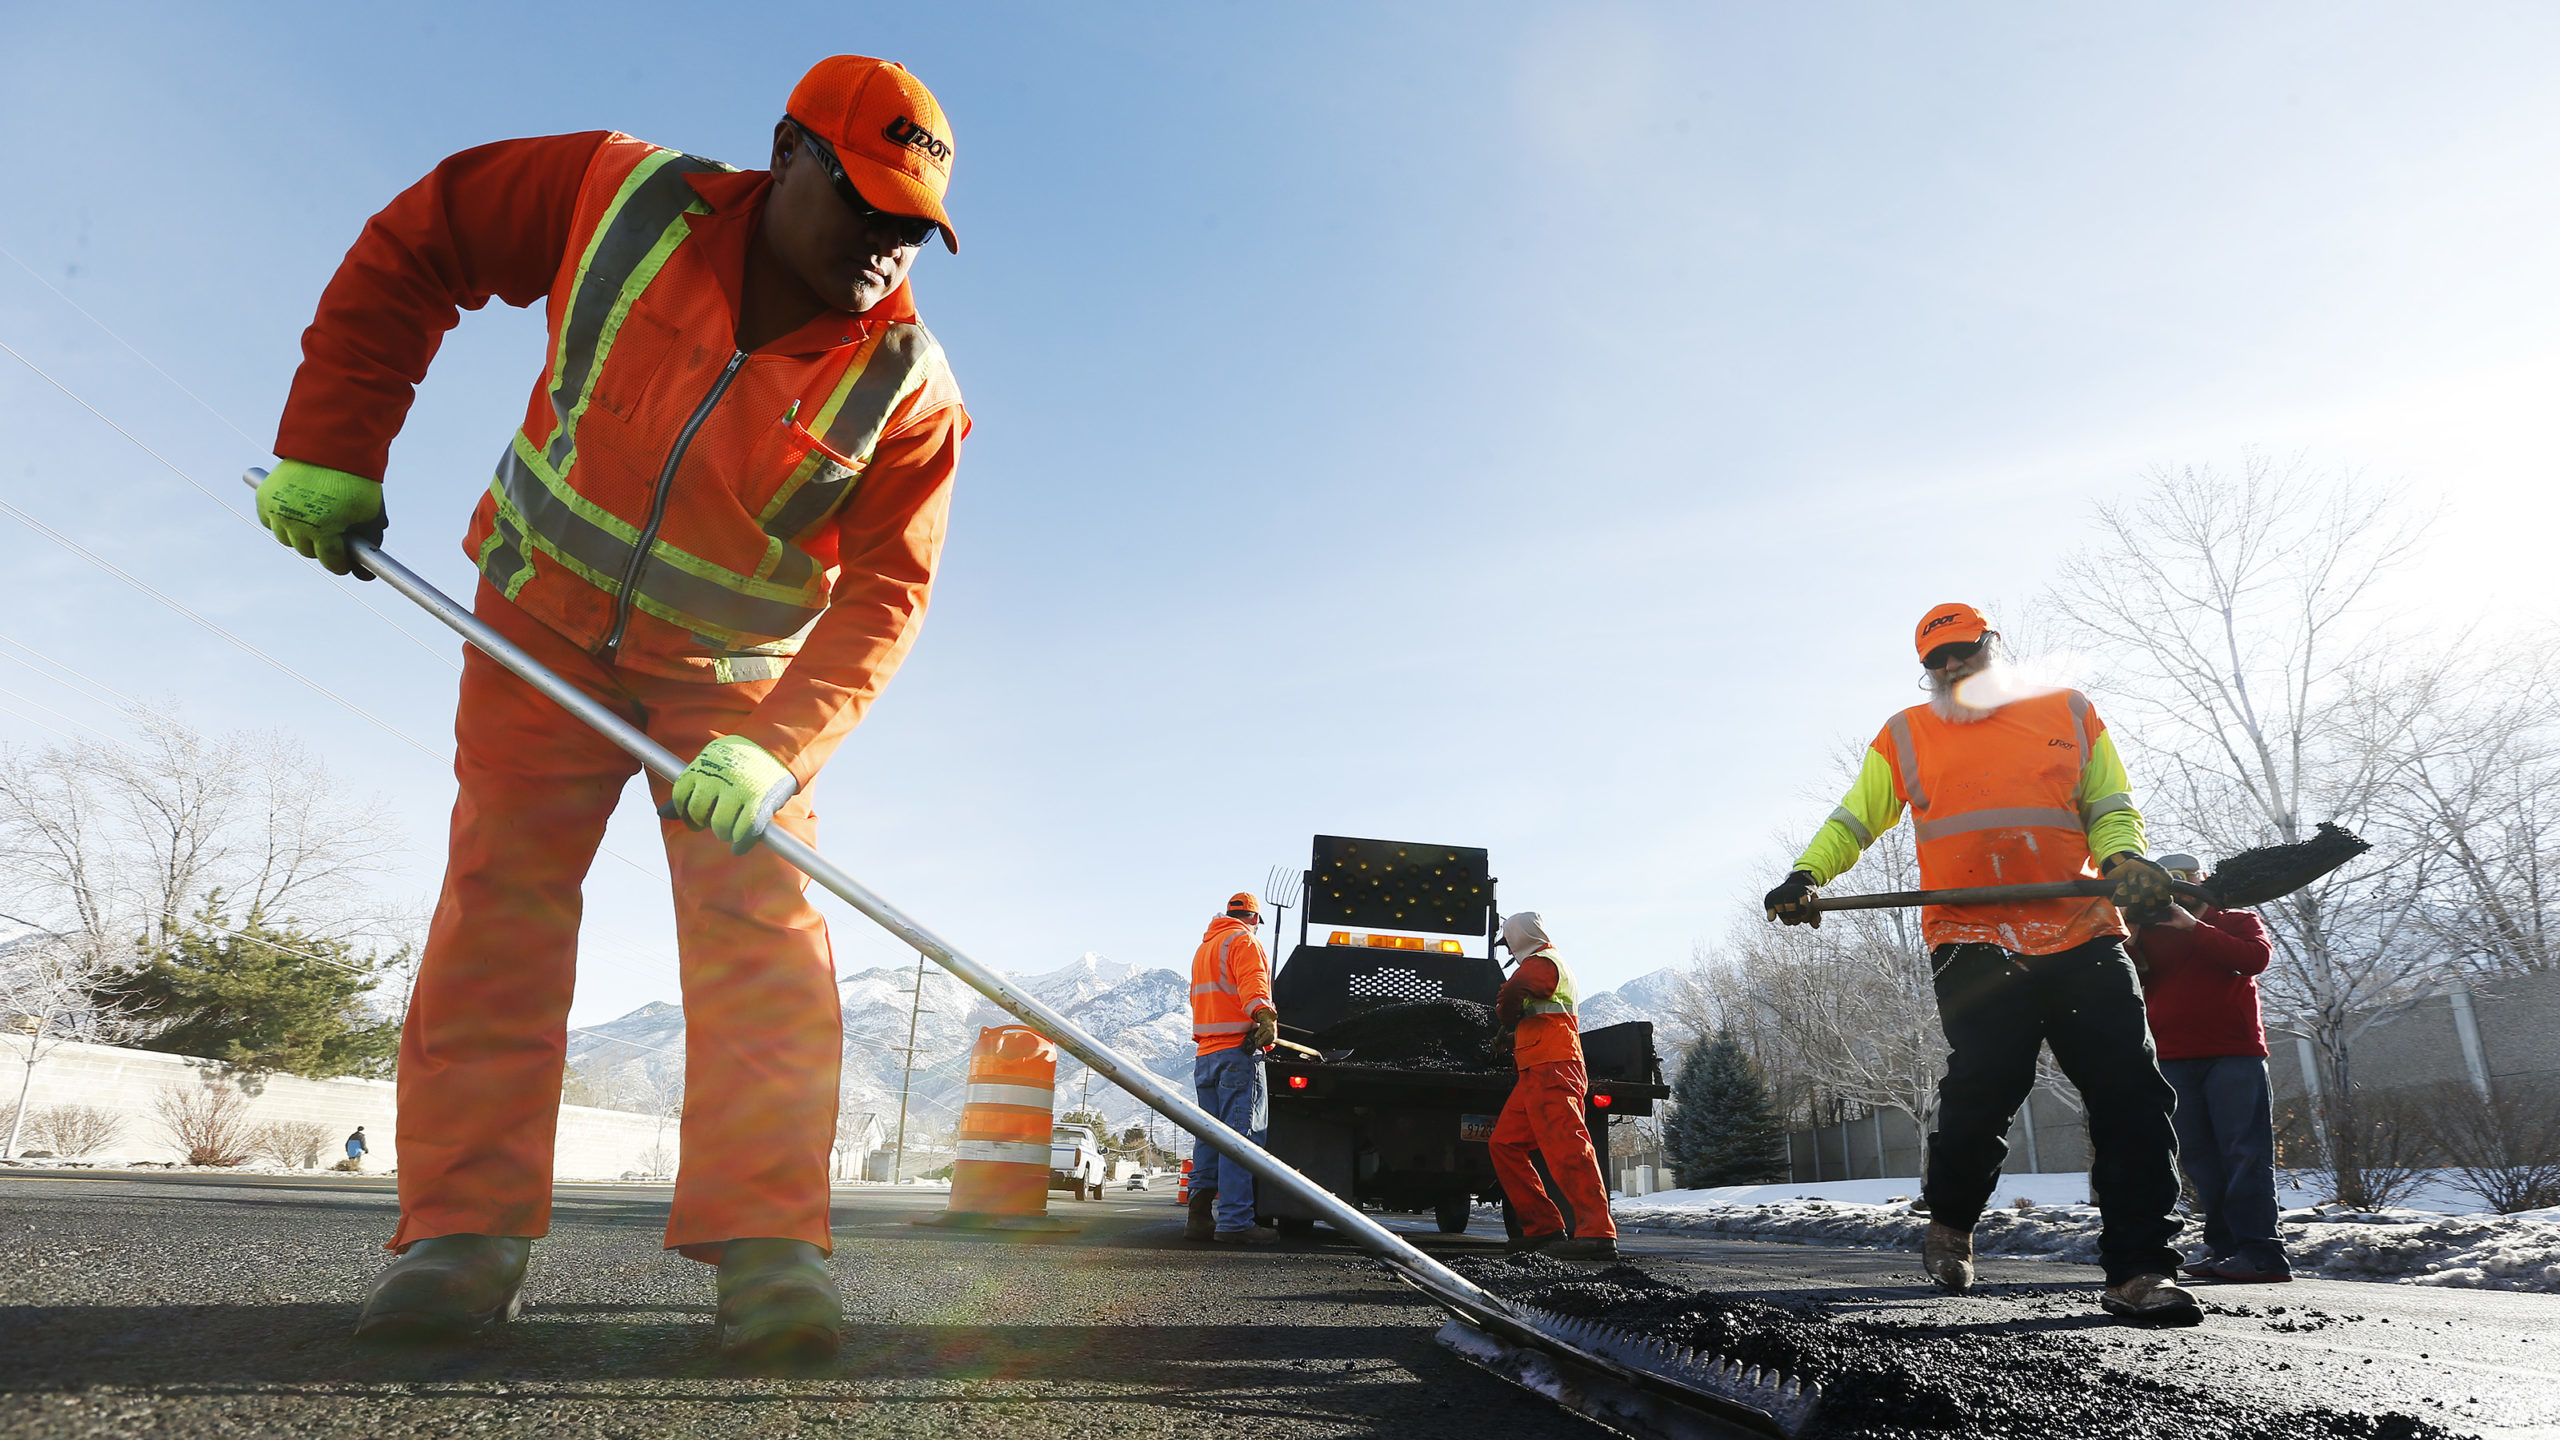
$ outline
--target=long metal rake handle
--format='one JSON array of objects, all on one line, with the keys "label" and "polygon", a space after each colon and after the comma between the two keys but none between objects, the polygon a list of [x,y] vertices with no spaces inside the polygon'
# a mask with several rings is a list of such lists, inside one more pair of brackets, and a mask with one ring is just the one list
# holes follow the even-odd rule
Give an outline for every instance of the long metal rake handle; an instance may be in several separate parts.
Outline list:
[{"label": "long metal rake handle", "polygon": [[[1426,1279],[1478,1313],[1508,1316],[1510,1308],[1276,1158],[1042,1003],[948,944],[808,845],[778,828],[768,828],[760,843],[1008,1012],[1029,1024],[1164,1116],[1326,1219],[1334,1228],[1407,1273]],[[687,768],[684,762],[612,710],[565,681],[379,547],[350,536],[347,549],[363,567],[642,763],[652,773],[671,782]],[[264,479],[265,471],[252,468],[245,477],[252,488]]]}]

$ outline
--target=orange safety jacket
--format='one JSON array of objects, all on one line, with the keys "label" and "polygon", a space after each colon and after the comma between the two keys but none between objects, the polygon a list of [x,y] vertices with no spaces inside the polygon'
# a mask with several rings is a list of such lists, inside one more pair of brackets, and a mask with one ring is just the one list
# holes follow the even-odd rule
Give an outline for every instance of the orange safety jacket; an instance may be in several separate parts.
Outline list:
[{"label": "orange safety jacket", "polygon": [[1533,1065],[1560,1062],[1581,1063],[1584,1057],[1578,1039],[1578,984],[1551,947],[1542,947],[1521,959],[1496,996],[1497,1024],[1515,1024],[1513,1054],[1516,1068],[1524,1070]]},{"label": "orange safety jacket", "polygon": [[1197,1054],[1205,1055],[1240,1046],[1251,1027],[1251,1017],[1258,1011],[1274,1010],[1267,956],[1252,928],[1241,920],[1222,915],[1211,921],[1193,959],[1191,998]]},{"label": "orange safety jacket", "polygon": [[[806,781],[903,660],[914,639],[942,542],[957,444],[968,426],[955,380],[904,287],[862,315],[830,311],[750,354],[735,348],[746,255],[771,179],[613,133],[591,133],[488,145],[453,157],[375,218],[322,299],[276,453],[377,477],[413,386],[460,307],[545,298],[549,346],[524,417],[473,517],[464,546],[491,585],[556,632],[612,665],[706,684],[786,679],[740,729]],[[785,675],[804,647],[824,663]]]},{"label": "orange safety jacket", "polygon": [[[2084,813],[2079,795],[2083,768],[2104,726],[2084,695],[2066,690],[2007,703],[1977,721],[1959,722],[1940,717],[1927,703],[1906,709],[1888,721],[1872,745],[1891,769],[1896,796],[1912,809],[1921,885],[1933,889],[2073,880],[2098,873],[2086,834],[2096,815]],[[2112,902],[2099,897],[1980,905],[1923,907],[1922,926],[1926,944],[1989,942],[2020,954],[2052,954],[2103,936],[2125,934]],[[2105,803],[2130,808],[2130,798],[2117,796]]]}]

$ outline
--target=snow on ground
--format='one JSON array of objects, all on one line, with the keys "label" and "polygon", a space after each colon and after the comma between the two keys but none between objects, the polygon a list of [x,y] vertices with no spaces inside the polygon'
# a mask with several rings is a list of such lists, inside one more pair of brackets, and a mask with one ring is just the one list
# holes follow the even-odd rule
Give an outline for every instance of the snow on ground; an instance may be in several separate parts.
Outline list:
[{"label": "snow on ground", "polygon": [[[2403,1208],[2358,1212],[2331,1207],[2288,1208],[2281,1217],[2283,1238],[2297,1274],[2426,1285],[2560,1293],[2560,1208],[2504,1216]],[[1916,1251],[1928,1218],[1911,1210],[1917,1179],[1891,1179],[1669,1191],[1620,1200],[1612,1209],[1622,1229],[1796,1243],[1858,1246]],[[2096,1264],[2099,1212],[2088,1204],[2085,1174],[2004,1176],[1995,1203],[1974,1230],[1977,1254]],[[2190,1256],[2202,1253],[2201,1226],[2189,1219],[2175,1243]]]}]

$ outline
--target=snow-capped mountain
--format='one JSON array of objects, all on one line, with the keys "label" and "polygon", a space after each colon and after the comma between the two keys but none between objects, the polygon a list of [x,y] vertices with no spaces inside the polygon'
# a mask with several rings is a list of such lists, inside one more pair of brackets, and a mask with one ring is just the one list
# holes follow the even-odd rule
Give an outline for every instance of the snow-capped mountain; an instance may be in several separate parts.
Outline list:
[{"label": "snow-capped mountain", "polygon": [[[1010,1016],[930,963],[921,971],[922,1000],[913,999],[920,974],[913,966],[866,970],[840,978],[838,990],[846,1036],[842,1088],[844,1110],[895,1115],[906,1072],[911,1007],[915,1056],[909,1107],[910,1144],[935,1133],[947,1138],[960,1110],[969,1052],[981,1028],[1014,1023]],[[1187,975],[1163,968],[1139,968],[1089,951],[1058,970],[1006,977],[1121,1053],[1188,1093],[1193,1056]],[[682,1096],[683,1017],[679,1007],[660,1002],[570,1035],[569,1059],[591,1091],[623,1109],[661,1110]],[[1584,1029],[1641,1019],[1664,1020],[1680,976],[1666,968],[1581,1001]],[[1089,1074],[1081,1062],[1061,1053],[1056,1080],[1057,1110],[1062,1115],[1090,1100],[1115,1128],[1146,1122],[1146,1107],[1116,1086]]]}]

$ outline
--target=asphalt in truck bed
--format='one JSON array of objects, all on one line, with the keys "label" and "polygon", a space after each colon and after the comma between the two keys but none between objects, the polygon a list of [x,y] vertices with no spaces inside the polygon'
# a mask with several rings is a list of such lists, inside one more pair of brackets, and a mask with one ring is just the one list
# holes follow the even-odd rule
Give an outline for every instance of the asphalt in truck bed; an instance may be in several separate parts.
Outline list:
[{"label": "asphalt in truck bed", "polygon": [[[1440,1315],[1358,1252],[1324,1234],[1253,1253],[1183,1243],[1171,1193],[1114,1191],[1099,1203],[1053,1197],[1050,1212],[1086,1222],[1077,1236],[1033,1244],[907,1224],[944,1204],[941,1192],[849,1187],[837,1192],[835,1266],[851,1322],[845,1354],[826,1375],[778,1379],[731,1373],[713,1353],[710,1269],[660,1251],[664,1187],[561,1186],[551,1235],[537,1245],[526,1319],[454,1348],[390,1352],[354,1345],[345,1333],[394,1215],[383,1179],[242,1177],[70,1171],[0,1173],[0,1437],[534,1434],[576,1437],[845,1434],[1027,1437],[1177,1434],[1434,1437],[1597,1436],[1603,1433],[1458,1361],[1430,1341]],[[2003,1406],[2001,1384],[1981,1381],[2007,1341],[2030,1343],[2049,1367],[2011,1397],[2023,1412],[2048,1407],[2056,1373],[2077,1378],[2073,1412],[2103,1434],[2085,1395],[2170,1387],[2276,1416],[2322,1405],[2383,1435],[2427,1433],[2380,1417],[2405,1415],[2455,1433],[2560,1440],[2560,1297],[2324,1281],[2213,1289],[2202,1328],[2157,1332],[2128,1328],[2095,1313],[2096,1271],[2031,1261],[1987,1261],[1977,1295],[1937,1296],[1906,1257],[1869,1251],[1630,1235],[1627,1263],[1651,1284],[1822,1317],[1863,1346],[1925,1341],[1916,1370],[1957,1365],[1970,1403]],[[1413,1216],[1389,1218],[1427,1248],[1524,1288],[1605,1276],[1600,1267],[1502,1266],[1494,1226],[1447,1238]],[[2295,1434],[2343,1433],[2307,1419]]]}]

